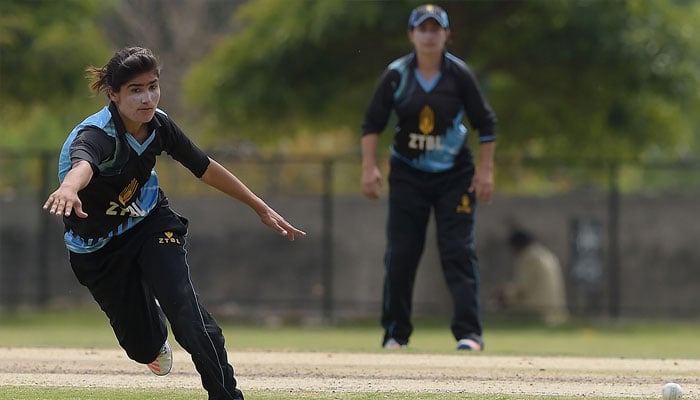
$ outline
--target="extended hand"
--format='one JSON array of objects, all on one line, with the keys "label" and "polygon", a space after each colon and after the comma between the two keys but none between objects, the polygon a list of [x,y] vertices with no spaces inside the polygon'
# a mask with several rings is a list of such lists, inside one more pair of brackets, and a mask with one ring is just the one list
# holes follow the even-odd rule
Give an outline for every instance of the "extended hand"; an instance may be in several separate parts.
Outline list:
[{"label": "extended hand", "polygon": [[294,241],[296,236],[304,237],[306,233],[296,228],[289,223],[280,215],[275,211],[268,207],[260,216],[262,222],[276,231],[283,236],[287,236],[290,241]]},{"label": "extended hand", "polygon": [[81,218],[87,218],[88,214],[83,211],[82,207],[82,203],[76,192],[67,189],[63,187],[59,187],[56,191],[51,194],[43,206],[43,209],[48,211],[50,214],[69,217],[71,214],[73,210],[77,216]]},{"label": "extended hand", "polygon": [[476,172],[472,180],[472,183],[469,189],[469,193],[476,191],[476,195],[477,201],[489,204],[492,202],[494,187],[494,179],[492,170],[484,169],[479,168]]},{"label": "extended hand", "polygon": [[381,173],[377,167],[366,169],[363,170],[362,179],[362,193],[367,197],[371,199],[379,199],[379,190],[381,190],[383,186],[383,179]]}]

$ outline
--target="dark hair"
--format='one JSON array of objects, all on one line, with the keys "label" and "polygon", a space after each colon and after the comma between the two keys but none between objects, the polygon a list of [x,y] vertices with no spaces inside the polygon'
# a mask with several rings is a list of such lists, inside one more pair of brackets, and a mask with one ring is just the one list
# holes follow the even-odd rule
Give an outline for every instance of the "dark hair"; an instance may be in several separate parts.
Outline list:
[{"label": "dark hair", "polygon": [[509,244],[511,248],[517,251],[522,249],[534,241],[534,237],[529,233],[523,230],[515,229],[511,234],[509,238]]},{"label": "dark hair", "polygon": [[138,47],[126,47],[116,52],[107,64],[103,67],[99,67],[91,66],[86,69],[86,75],[90,80],[90,88],[97,94],[110,88],[115,91],[119,91],[120,87],[137,75],[148,72],[154,72],[159,76],[161,66],[152,51],[146,48]]}]

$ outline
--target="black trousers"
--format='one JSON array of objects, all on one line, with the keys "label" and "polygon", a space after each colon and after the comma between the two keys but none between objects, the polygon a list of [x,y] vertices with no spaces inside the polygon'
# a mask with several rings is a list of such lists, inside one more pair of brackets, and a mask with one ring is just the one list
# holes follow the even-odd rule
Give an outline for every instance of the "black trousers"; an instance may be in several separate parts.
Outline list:
[{"label": "black trousers", "polygon": [[107,316],[120,345],[132,360],[146,365],[154,360],[167,337],[166,317],[170,323],[175,339],[189,353],[211,400],[243,399],[242,393],[237,389],[232,366],[228,363],[222,331],[215,320],[200,303],[192,283],[186,258],[186,244],[187,220],[177,215],[167,207],[160,207],[143,221],[125,233],[115,237],[103,248],[95,252],[86,254],[70,253],[70,259],[73,270],[80,283],[88,288],[96,301]]},{"label": "black trousers", "polygon": [[453,314],[451,329],[455,339],[471,338],[483,344],[479,294],[479,270],[477,260],[475,240],[475,217],[476,205],[474,193],[467,193],[474,171],[471,165],[456,167],[445,172],[434,173],[415,170],[398,159],[391,159],[389,207],[387,227],[387,247],[385,255],[385,274],[381,322],[385,332],[384,341],[391,337],[403,344],[407,344],[413,329],[411,318],[413,291],[418,264],[424,248],[427,227],[431,211],[435,214],[438,246],[443,273],[453,300]]}]

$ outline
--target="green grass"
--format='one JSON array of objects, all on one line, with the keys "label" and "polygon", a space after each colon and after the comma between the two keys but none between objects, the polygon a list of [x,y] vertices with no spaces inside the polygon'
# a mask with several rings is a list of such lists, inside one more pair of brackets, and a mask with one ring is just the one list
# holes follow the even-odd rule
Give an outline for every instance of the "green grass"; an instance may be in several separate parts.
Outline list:
[{"label": "green grass", "polygon": [[82,400],[86,399],[113,400],[158,400],[162,399],[175,400],[205,400],[206,396],[202,394],[202,390],[188,390],[178,389],[177,394],[170,390],[157,390],[149,389],[145,390],[139,389],[81,388],[74,388],[60,387],[56,388],[36,387],[2,387],[2,391],[0,394],[0,399],[15,400]]},{"label": "green grass", "polygon": [[[697,344],[697,337],[700,327],[699,323],[665,323],[640,322],[636,323],[601,324],[580,324],[557,328],[549,328],[537,325],[506,325],[485,326],[486,353],[494,355],[544,355],[643,358],[700,358],[700,348]],[[224,325],[231,350],[279,350],[373,352],[380,351],[381,330],[376,327],[339,326],[334,328],[308,327],[265,328],[250,326]],[[454,353],[454,340],[446,324],[442,325],[427,324],[416,326],[407,352],[426,353]]]},{"label": "green grass", "polygon": [[[700,358],[700,348],[697,344],[697,336],[700,331],[700,321],[679,321],[575,322],[562,327],[550,328],[539,324],[488,319],[485,323],[486,353],[494,355],[553,355],[643,358]],[[380,352],[381,330],[374,321],[358,323],[343,323],[332,326],[315,326],[287,325],[280,327],[270,327],[220,319],[227,341],[227,348],[231,351],[262,350],[289,351]],[[99,311],[89,310],[36,313],[19,313],[12,315],[0,315],[0,345],[16,347],[37,347],[117,348],[117,343],[106,319]],[[418,321],[408,351],[419,353],[454,353],[454,340],[450,334],[447,321]]]},{"label": "green grass", "polygon": [[[679,358],[700,359],[700,348],[697,344],[700,321],[628,321],[624,322],[580,321],[554,328],[532,323],[498,320],[486,320],[485,325],[486,355],[553,355],[640,358]],[[287,325],[279,327],[269,327],[233,321],[219,320],[227,338],[227,347],[230,352],[254,350],[285,351],[372,352],[380,352],[381,330],[374,321],[358,323],[342,323],[332,326]],[[0,345],[11,347],[118,348],[117,343],[105,317],[97,309],[75,311],[29,312],[0,315]],[[203,390],[184,390],[140,389],[8,387],[0,385],[0,400],[31,400],[131,399],[206,400]],[[413,353],[454,354],[454,341],[449,331],[447,321],[418,321],[409,348],[405,351]],[[353,400],[381,399],[394,400],[416,398],[414,393],[338,393],[259,391],[246,391],[247,399],[270,400],[330,400],[334,399]],[[522,400],[566,398],[559,397],[500,395],[478,395],[460,394],[459,399],[485,399]],[[456,394],[419,394],[422,400],[441,400],[454,399]]]}]

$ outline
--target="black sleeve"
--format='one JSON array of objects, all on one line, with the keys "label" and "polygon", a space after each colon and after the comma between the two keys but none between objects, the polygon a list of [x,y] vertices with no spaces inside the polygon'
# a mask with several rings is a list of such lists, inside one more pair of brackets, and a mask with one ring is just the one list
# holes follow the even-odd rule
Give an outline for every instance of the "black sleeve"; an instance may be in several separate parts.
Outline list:
[{"label": "black sleeve", "polygon": [[387,69],[380,79],[373,96],[366,110],[364,121],[362,125],[362,134],[381,133],[385,128],[390,116],[392,110],[394,106],[394,100],[393,95],[400,82],[400,75],[396,70]]},{"label": "black sleeve", "polygon": [[495,141],[496,137],[496,124],[497,120],[494,112],[483,95],[477,79],[471,70],[465,65],[460,65],[456,68],[461,87],[462,100],[467,118],[471,126],[479,132],[480,143]]},{"label": "black sleeve", "polygon": [[109,136],[102,130],[93,126],[89,126],[79,131],[70,148],[70,157],[72,165],[80,161],[84,160],[89,162],[95,175],[99,174],[99,165],[113,156],[116,147],[115,138]]},{"label": "black sleeve", "polygon": [[210,161],[208,155],[193,143],[177,125],[169,117],[165,117],[160,121],[163,126],[162,133],[165,135],[164,140],[165,145],[164,150],[174,159],[191,171],[196,177],[201,178],[209,166]]}]

